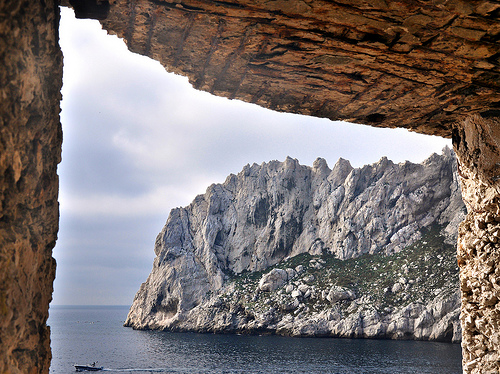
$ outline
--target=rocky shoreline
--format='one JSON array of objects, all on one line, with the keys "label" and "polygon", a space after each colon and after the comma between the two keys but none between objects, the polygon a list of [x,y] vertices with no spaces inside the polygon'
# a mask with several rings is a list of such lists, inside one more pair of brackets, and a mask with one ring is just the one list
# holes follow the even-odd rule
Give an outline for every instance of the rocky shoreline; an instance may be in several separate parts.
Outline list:
[{"label": "rocky shoreline", "polygon": [[165,329],[172,331],[190,331],[216,333],[268,334],[305,337],[327,337],[405,339],[459,342],[461,337],[459,318],[460,310],[460,299],[458,289],[458,269],[455,259],[455,249],[450,244],[443,250],[439,227],[434,227],[423,239],[399,253],[391,256],[369,255],[347,261],[340,261],[327,255],[315,256],[305,254],[289,259],[263,272],[250,273],[230,276],[222,290],[216,293],[209,293],[200,305],[192,309],[183,320],[178,320],[175,325]]},{"label": "rocky shoreline", "polygon": [[136,329],[152,329],[224,333],[271,334],[293,336],[317,336],[429,340],[460,342],[460,301],[455,247],[456,227],[465,212],[456,178],[454,154],[446,148],[441,156],[434,155],[421,164],[394,164],[386,159],[356,170],[342,158],[331,171],[324,160],[318,159],[312,168],[301,165],[295,160],[248,166],[239,174],[229,176],[223,185],[212,185],[188,207],[173,210],[156,243],[153,271],[137,293],[125,324]]}]

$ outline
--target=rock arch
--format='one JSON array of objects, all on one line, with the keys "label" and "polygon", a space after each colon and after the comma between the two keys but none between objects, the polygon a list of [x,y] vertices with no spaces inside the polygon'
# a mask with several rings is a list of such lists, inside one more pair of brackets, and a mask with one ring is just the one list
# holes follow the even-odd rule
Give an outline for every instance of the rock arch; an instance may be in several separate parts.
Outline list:
[{"label": "rock arch", "polygon": [[[195,87],[219,95],[251,102],[276,110],[344,120],[380,127],[403,127],[413,131],[452,138],[459,161],[464,197],[469,213],[460,228],[457,259],[461,268],[462,312],[464,371],[468,373],[499,371],[500,271],[500,42],[500,2],[492,0],[398,0],[241,0],[235,1],[167,0],[70,0],[79,16],[99,18],[104,28],[125,39],[130,50],[157,59],[169,70],[187,76]],[[51,254],[58,230],[57,173],[62,138],[58,116],[62,70],[62,60],[58,42],[58,1],[18,1],[0,4],[1,67],[0,194],[0,344],[4,354],[0,364],[0,372],[25,373],[48,372],[50,359],[49,332],[46,323],[55,267]]]}]

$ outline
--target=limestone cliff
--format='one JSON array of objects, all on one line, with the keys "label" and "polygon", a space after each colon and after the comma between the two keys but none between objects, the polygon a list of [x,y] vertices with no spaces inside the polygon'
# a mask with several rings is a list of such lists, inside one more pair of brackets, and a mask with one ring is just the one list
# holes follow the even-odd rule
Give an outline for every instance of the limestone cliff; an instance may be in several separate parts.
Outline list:
[{"label": "limestone cliff", "polygon": [[[147,282],[142,284],[133,303],[125,325],[141,329],[267,332],[296,335],[323,335],[458,340],[460,333],[459,322],[458,270],[453,253],[457,226],[465,214],[456,175],[454,154],[446,148],[441,156],[434,154],[421,164],[395,164],[385,158],[374,164],[357,169],[341,158],[331,170],[323,159],[317,159],[312,167],[303,166],[293,159],[245,166],[238,175],[230,175],[223,184],[214,184],[185,208],[174,209],[156,240],[154,266]],[[409,263],[411,253],[421,254]]]}]

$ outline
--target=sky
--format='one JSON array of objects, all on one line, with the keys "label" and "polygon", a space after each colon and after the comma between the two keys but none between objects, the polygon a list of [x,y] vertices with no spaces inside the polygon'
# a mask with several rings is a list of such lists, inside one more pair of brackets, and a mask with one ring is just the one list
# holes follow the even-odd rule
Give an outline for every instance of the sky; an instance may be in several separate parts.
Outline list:
[{"label": "sky", "polygon": [[58,168],[60,179],[60,228],[54,255],[58,263],[52,305],[130,305],[141,283],[147,279],[154,259],[154,240],[165,223],[172,208],[186,206],[212,183],[222,183],[230,173],[238,173],[247,164],[267,162],[271,160],[283,161],[287,156],[298,159],[301,164],[310,166],[317,157],[325,158],[331,168],[340,157],[350,160],[354,168],[373,163],[385,156],[395,162],[421,162],[434,152],[440,153],[443,147],[452,145],[450,140],[412,133],[402,129],[382,129],[291,114],[278,113],[244,102],[217,97],[193,89],[186,78],[166,72],[159,62],[129,52],[123,40],[106,34],[97,21],[75,19],[72,9],[61,8],[60,42],[64,56],[61,123],[63,128],[63,148],[62,161]]}]

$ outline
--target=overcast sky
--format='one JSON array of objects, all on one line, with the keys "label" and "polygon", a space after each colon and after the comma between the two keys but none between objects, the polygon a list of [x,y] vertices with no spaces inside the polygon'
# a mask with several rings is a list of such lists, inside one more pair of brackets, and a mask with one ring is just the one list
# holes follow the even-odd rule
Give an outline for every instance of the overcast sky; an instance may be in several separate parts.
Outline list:
[{"label": "overcast sky", "polygon": [[148,58],[130,53],[123,42],[115,36],[108,36],[97,21],[75,19],[72,10],[62,8],[60,35],[64,59],[63,97],[61,119],[63,127],[63,160],[58,169],[60,177],[60,231],[54,254],[58,263],[53,304],[109,304],[130,305],[141,283],[145,281],[152,267],[154,239],[164,224],[172,208],[187,205],[212,183],[222,183],[228,174],[239,172],[245,164],[297,158],[301,164],[311,165],[317,157],[324,157],[332,167],[339,157],[348,159],[355,168],[376,162],[384,155],[395,162],[421,162],[433,152],[441,153],[443,146],[452,144],[448,140],[411,133],[405,130],[378,129],[360,125],[274,112],[254,105],[212,96],[192,89],[186,78],[167,73],[159,63]]}]

